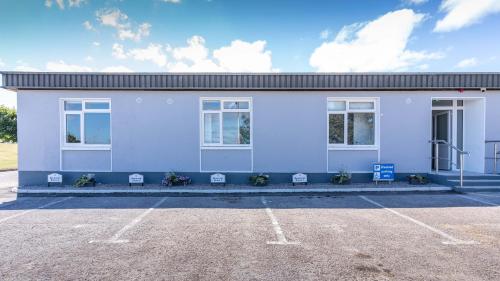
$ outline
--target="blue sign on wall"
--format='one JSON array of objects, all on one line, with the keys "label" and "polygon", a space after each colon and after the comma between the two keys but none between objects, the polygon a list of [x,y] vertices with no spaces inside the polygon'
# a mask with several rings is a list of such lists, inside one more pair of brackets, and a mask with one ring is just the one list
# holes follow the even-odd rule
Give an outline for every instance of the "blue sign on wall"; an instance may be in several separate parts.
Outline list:
[{"label": "blue sign on wall", "polygon": [[393,164],[383,164],[379,163],[373,165],[373,180],[376,181],[394,181],[395,177],[395,165]]}]

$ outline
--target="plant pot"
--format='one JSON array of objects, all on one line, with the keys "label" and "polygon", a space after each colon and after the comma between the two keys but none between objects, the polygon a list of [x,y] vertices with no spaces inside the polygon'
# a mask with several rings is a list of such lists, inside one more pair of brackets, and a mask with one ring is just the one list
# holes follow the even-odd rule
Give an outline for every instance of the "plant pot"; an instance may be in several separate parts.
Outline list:
[{"label": "plant pot", "polygon": [[426,185],[428,183],[427,179],[423,178],[425,179],[420,180],[417,178],[409,178],[408,181],[409,184],[412,185]]}]

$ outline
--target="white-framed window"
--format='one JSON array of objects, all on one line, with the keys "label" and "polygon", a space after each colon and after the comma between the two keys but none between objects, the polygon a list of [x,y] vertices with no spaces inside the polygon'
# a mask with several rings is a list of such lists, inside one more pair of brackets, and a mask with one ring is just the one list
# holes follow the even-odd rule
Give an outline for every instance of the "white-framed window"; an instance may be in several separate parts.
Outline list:
[{"label": "white-framed window", "polygon": [[372,148],[376,148],[378,144],[377,137],[377,103],[376,99],[345,99],[329,98],[327,107],[328,115],[328,146],[332,148],[351,148],[355,149]]},{"label": "white-framed window", "polygon": [[64,147],[102,147],[109,148],[111,145],[111,103],[109,99],[63,99],[61,103],[63,115],[62,118],[62,137]]},{"label": "white-framed window", "polygon": [[252,102],[250,98],[201,98],[201,106],[201,142],[202,146],[210,146],[215,147],[219,146],[230,147],[250,147],[252,142],[252,116]]}]

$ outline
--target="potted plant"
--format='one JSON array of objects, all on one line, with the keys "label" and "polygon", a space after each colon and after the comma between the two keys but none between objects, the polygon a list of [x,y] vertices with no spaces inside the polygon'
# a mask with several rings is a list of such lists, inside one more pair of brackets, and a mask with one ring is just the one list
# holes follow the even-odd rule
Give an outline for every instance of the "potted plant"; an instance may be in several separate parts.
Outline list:
[{"label": "potted plant", "polygon": [[424,176],[420,175],[417,175],[413,174],[415,175],[410,175],[406,178],[408,178],[408,183],[411,185],[424,185],[428,183],[428,179]]},{"label": "potted plant", "polygon": [[250,176],[249,180],[252,185],[257,186],[264,186],[268,185],[269,179],[270,177],[271,176],[260,173],[262,174],[251,176]]},{"label": "potted plant", "polygon": [[338,184],[342,185],[349,184],[351,181],[352,175],[348,172],[345,170],[340,170],[338,174],[334,175],[331,180],[333,184]]},{"label": "potted plant", "polygon": [[170,173],[166,173],[162,181],[162,184],[168,186],[177,186],[181,185],[185,186],[191,183],[191,181],[190,177],[181,175],[178,175],[173,172],[168,172]]},{"label": "potted plant", "polygon": [[85,174],[81,176],[74,182],[75,187],[82,187],[90,185],[95,186],[96,184],[95,175],[93,174]]}]

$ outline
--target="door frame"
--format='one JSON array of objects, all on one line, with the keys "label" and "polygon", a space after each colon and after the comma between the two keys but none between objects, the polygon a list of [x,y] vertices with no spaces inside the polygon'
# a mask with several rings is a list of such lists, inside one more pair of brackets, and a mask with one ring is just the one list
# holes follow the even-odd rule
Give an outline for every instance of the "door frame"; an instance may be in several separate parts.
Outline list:
[{"label": "door frame", "polygon": [[[486,97],[482,96],[431,96],[430,101],[430,107],[431,111],[429,115],[430,119],[429,139],[432,139],[433,133],[432,123],[433,121],[432,114],[432,110],[456,110],[453,119],[453,128],[457,129],[457,118],[456,109],[463,109],[463,143],[462,143],[464,151],[468,151],[467,147],[468,147],[467,139],[466,137],[468,130],[466,123],[469,113],[467,112],[466,105],[465,101],[476,100],[480,101],[482,103],[483,107],[482,125],[484,129],[481,134],[480,138],[483,140],[483,144],[482,149],[484,152],[485,146],[484,142],[486,135]],[[432,106],[432,100],[453,100],[453,106],[446,106],[438,107]],[[464,105],[460,107],[456,106],[458,100],[464,100]],[[455,137],[452,144],[457,146],[457,138]],[[457,155],[456,151],[453,149],[454,159],[456,159]],[[431,163],[429,171],[434,172]],[[430,158],[432,158],[432,148],[430,151]],[[485,165],[483,165],[482,171],[484,174]],[[451,171],[456,171],[456,168]],[[467,161],[467,155],[466,157],[466,163]]]},{"label": "door frame", "polygon": [[[454,143],[454,138],[455,128],[453,128],[453,110],[439,108],[441,109],[433,109],[432,111],[438,110],[443,111],[432,115],[433,121],[433,139],[435,139],[437,135],[438,119],[440,116],[447,115],[447,137],[445,141],[448,143]],[[445,147],[448,151],[446,155],[447,159],[446,166],[439,166],[444,168],[442,170],[454,171],[452,162],[455,158],[454,155],[455,151],[448,147]],[[439,157],[439,155],[435,155],[434,147],[432,151],[434,157]],[[446,145],[441,145],[439,152]],[[436,162],[432,162],[433,165]]]}]

